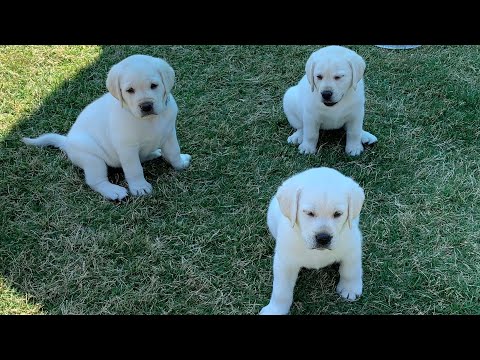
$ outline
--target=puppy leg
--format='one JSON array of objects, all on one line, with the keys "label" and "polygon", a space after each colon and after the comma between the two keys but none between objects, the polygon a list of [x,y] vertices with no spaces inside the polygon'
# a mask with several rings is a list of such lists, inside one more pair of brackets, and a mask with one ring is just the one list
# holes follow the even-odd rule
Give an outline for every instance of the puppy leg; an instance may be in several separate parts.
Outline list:
[{"label": "puppy leg", "polygon": [[285,315],[289,312],[293,299],[293,292],[300,268],[296,266],[286,264],[280,261],[275,253],[274,259],[273,272],[273,288],[271,298],[269,304],[260,310],[260,315]]},{"label": "puppy leg", "polygon": [[128,183],[131,194],[139,196],[148,194],[152,192],[152,185],[145,180],[142,166],[140,161],[138,148],[134,147],[127,147],[118,150],[119,159],[127,181]]},{"label": "puppy leg", "polygon": [[362,293],[362,289],[363,285],[362,280],[362,272],[361,255],[356,256],[352,256],[345,259],[341,262],[339,270],[340,276],[340,280],[337,286],[336,290],[341,296],[347,300],[352,301],[356,300]]},{"label": "puppy leg", "polygon": [[298,109],[298,105],[295,100],[295,89],[291,86],[286,92],[283,99],[283,106],[285,114],[289,123],[293,128],[297,130],[295,133],[288,137],[287,142],[293,144],[301,144],[303,140],[303,122],[299,114]]},{"label": "puppy leg", "polygon": [[299,145],[299,149],[300,153],[305,154],[315,154],[319,136],[320,125],[320,121],[319,121],[306,111],[304,112],[303,123],[304,127],[303,136],[303,142]]},{"label": "puppy leg", "polygon": [[76,153],[72,154],[68,154],[73,163],[80,167],[84,170],[86,184],[87,183],[93,190],[98,192],[106,198],[110,200],[120,200],[124,198],[128,195],[127,190],[123,187],[110,183],[107,177],[107,166],[103,159],[91,154],[85,153]]},{"label": "puppy leg", "polygon": [[356,156],[362,153],[364,149],[362,143],[362,138],[363,132],[362,128],[363,124],[363,111],[361,116],[355,116],[345,123],[346,135],[346,145],[345,150],[347,154],[352,156]]},{"label": "puppy leg", "polygon": [[187,168],[189,165],[192,157],[188,154],[180,154],[180,147],[177,138],[175,129],[167,140],[162,148],[162,153],[165,160],[169,162],[176,170],[181,170]]}]

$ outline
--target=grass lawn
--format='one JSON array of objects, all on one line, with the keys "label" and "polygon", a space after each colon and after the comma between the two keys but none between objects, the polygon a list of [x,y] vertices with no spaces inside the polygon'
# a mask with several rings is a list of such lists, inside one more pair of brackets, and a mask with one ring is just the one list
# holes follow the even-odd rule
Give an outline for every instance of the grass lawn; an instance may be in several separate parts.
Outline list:
[{"label": "grass lawn", "polygon": [[[345,302],[334,292],[339,273],[335,266],[317,270],[302,270],[296,285],[291,314],[480,314],[480,46],[425,46],[412,50],[387,50],[372,46],[349,46],[366,59],[366,115],[364,128],[378,137],[380,141],[355,159],[344,154],[345,136],[343,131],[321,132],[318,154],[305,156],[285,141],[292,131],[282,111],[282,95],[303,76],[306,58],[321,45],[299,46],[0,46],[0,314],[255,314],[268,303],[271,292],[274,241],[266,227],[266,211],[270,198],[285,178],[311,167],[330,166],[353,178],[364,188],[366,196],[360,223],[363,233],[364,293],[356,303]],[[153,186],[153,195],[114,202],[105,200],[85,184],[82,171],[74,166],[59,149],[42,149],[24,145],[19,139],[49,132],[66,133],[84,107],[106,91],[105,77],[111,65],[136,52],[165,58],[177,72],[173,93],[179,106],[177,132],[182,151],[192,155],[192,164],[186,171],[176,172],[160,158],[144,164],[145,177]],[[119,185],[126,185],[122,171],[111,171],[110,179]]]}]

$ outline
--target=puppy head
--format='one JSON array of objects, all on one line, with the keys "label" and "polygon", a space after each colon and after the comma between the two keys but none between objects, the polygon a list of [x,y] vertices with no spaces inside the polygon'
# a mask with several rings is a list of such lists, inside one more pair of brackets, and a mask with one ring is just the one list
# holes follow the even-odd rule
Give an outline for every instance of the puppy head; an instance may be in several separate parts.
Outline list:
[{"label": "puppy head", "polygon": [[326,106],[333,106],[340,101],[347,92],[351,89],[355,92],[358,82],[362,79],[365,70],[366,64],[362,57],[352,50],[339,46],[329,46],[320,49],[311,54],[306,64],[305,72],[312,91],[317,90],[321,100]]},{"label": "puppy head", "polygon": [[337,246],[341,234],[346,231],[350,231],[354,225],[354,221],[358,218],[364,201],[364,193],[362,188],[350,178],[333,169],[327,168],[314,168],[296,175],[284,182],[278,190],[276,195],[282,214],[288,218],[292,227],[297,225],[307,249],[332,250]]},{"label": "puppy head", "polygon": [[173,87],[175,79],[175,74],[173,68],[166,62],[162,59],[144,55],[132,55],[113,66],[108,73],[106,84],[109,91],[114,97],[120,101],[122,107],[126,108],[136,117],[141,118],[157,115],[166,109],[168,103],[169,95]]}]

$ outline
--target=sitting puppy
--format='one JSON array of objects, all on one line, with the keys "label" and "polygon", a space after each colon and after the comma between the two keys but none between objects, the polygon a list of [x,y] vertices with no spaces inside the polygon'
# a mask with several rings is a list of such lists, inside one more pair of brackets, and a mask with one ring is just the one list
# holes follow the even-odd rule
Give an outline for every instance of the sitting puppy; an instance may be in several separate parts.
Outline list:
[{"label": "sitting puppy", "polygon": [[189,166],[191,155],[181,154],[176,134],[176,119],[178,108],[171,92],[174,84],[175,73],[171,66],[162,59],[144,55],[133,55],[113,66],[108,73],[106,84],[109,92],[87,106],[80,114],[67,135],[45,134],[35,139],[23,138],[24,143],[40,146],[55,146],[65,151],[71,161],[84,170],[86,183],[94,190],[111,200],[120,200],[127,196],[127,189],[109,182],[107,176],[107,166],[123,168],[130,192],[134,195],[144,195],[152,192],[152,185],[145,180],[141,163],[162,156],[178,171]]},{"label": "sitting puppy", "polygon": [[286,92],[283,99],[283,105],[286,116],[291,126],[297,130],[294,134],[288,137],[288,143],[299,144],[299,151],[303,154],[315,154],[319,135],[319,129],[329,130],[345,127],[347,135],[345,152],[351,156],[359,155],[363,150],[363,143],[372,144],[378,140],[375,136],[363,130],[364,110],[365,97],[363,76],[366,65],[363,59],[358,54],[351,50],[340,46],[328,46],[314,52],[307,61],[305,70],[306,74],[297,85],[289,88]]},{"label": "sitting puppy", "polygon": [[340,263],[340,279],[336,291],[344,298],[351,301],[355,300],[362,294],[362,271],[361,248],[362,237],[359,227],[359,216],[364,200],[364,193],[361,187],[350,178],[331,168],[322,167],[310,169],[287,179],[280,187],[270,203],[267,215],[268,227],[276,242],[273,264],[273,288],[270,303],[261,310],[260,315],[275,314],[287,314],[292,304],[294,287],[301,267],[318,269],[336,262]]}]

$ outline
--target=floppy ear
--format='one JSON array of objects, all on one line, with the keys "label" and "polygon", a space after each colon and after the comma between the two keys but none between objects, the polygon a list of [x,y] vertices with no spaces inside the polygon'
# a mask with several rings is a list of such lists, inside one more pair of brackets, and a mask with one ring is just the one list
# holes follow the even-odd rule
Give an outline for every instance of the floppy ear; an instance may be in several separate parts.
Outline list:
[{"label": "floppy ear", "polygon": [[348,59],[349,64],[352,70],[352,82],[351,87],[352,85],[353,90],[356,90],[358,82],[362,79],[365,71],[366,65],[365,61],[364,60],[361,56],[356,53],[352,51]]},{"label": "floppy ear", "polygon": [[353,186],[352,186],[348,195],[348,214],[347,219],[350,230],[352,227],[352,221],[359,216],[365,197],[363,189],[355,182]]},{"label": "floppy ear", "polygon": [[311,91],[313,92],[315,87],[314,76],[314,71],[316,63],[315,58],[317,56],[313,55],[316,53],[313,53],[309,58],[307,61],[305,68],[306,76],[307,74],[307,79],[311,87]]},{"label": "floppy ear", "polygon": [[120,84],[120,76],[121,72],[120,69],[120,65],[116,64],[110,70],[107,77],[106,84],[108,90],[112,95],[113,96],[121,102],[121,106],[123,107],[124,103],[124,99],[121,91]]},{"label": "floppy ear", "polygon": [[283,215],[288,218],[292,227],[295,225],[297,216],[298,202],[301,191],[301,188],[299,188],[294,185],[286,184],[288,185],[282,185],[278,190],[276,196],[277,200],[279,203],[280,209]]},{"label": "floppy ear", "polygon": [[161,77],[163,85],[164,85],[165,92],[164,97],[166,98],[167,96],[171,91],[174,85],[175,79],[175,73],[173,69],[167,62],[162,59],[158,58],[155,58],[155,63],[158,71]]}]

